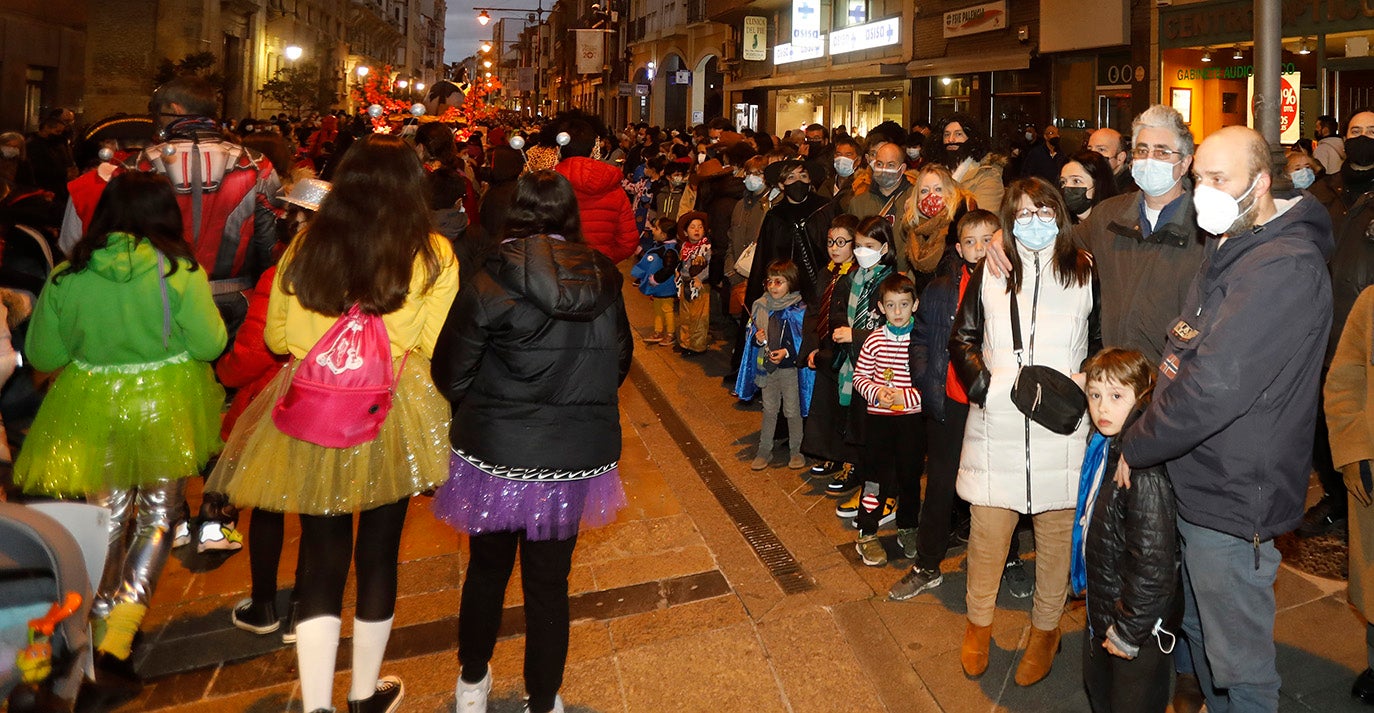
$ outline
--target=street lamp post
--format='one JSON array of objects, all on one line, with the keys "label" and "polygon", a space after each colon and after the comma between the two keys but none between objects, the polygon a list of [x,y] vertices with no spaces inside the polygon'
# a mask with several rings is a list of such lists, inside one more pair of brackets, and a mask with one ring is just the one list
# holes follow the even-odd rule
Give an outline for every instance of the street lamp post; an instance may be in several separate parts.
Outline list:
[{"label": "street lamp post", "polygon": [[541,36],[540,29],[543,23],[543,15],[551,13],[553,9],[546,9],[542,7],[542,0],[538,0],[536,9],[481,6],[472,7],[474,11],[478,11],[477,19],[482,26],[486,26],[491,20],[491,13],[525,14],[533,19],[536,25],[533,51],[535,64],[534,107],[536,115],[542,107],[540,102],[542,79],[542,69]]}]

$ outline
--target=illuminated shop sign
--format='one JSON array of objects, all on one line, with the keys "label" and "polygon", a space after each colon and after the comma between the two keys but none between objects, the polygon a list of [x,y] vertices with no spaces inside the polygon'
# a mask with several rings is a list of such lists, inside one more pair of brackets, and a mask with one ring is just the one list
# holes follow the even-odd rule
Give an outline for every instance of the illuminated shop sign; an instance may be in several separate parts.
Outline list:
[{"label": "illuminated shop sign", "polygon": [[775,65],[825,57],[827,44],[830,56],[893,45],[900,43],[900,16],[885,20],[835,31],[821,36],[819,45],[815,47],[799,47],[795,43],[779,44],[773,48]]},{"label": "illuminated shop sign", "polygon": [[[1235,66],[1194,68],[1182,68],[1177,71],[1177,80],[1183,80],[1236,79],[1243,79],[1253,76],[1254,72],[1253,65],[1233,65]],[[1291,74],[1297,71],[1294,63],[1283,63],[1281,71],[1283,75]]]},{"label": "illuminated shop sign", "polygon": [[991,2],[946,12],[943,17],[943,38],[951,38],[1007,28],[1007,4],[1004,0],[1000,2]]}]

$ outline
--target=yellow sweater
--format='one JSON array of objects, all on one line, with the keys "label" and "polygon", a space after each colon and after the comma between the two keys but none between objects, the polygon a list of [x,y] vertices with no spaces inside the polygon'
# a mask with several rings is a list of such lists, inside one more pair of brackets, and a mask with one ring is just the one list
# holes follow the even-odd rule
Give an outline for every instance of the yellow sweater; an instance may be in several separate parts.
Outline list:
[{"label": "yellow sweater", "polygon": [[[441,272],[430,291],[422,293],[426,276],[421,261],[417,260],[412,272],[412,280],[405,304],[398,310],[383,316],[394,358],[413,348],[426,358],[431,358],[436,340],[459,288],[458,264],[449,241],[436,233],[430,237],[440,259]],[[303,358],[337,319],[311,311],[301,306],[295,297],[284,292],[280,283],[285,269],[279,269],[273,282],[266,320],[264,337],[267,347],[277,353],[287,353],[296,358]],[[290,253],[282,258],[283,264],[291,258]]]}]

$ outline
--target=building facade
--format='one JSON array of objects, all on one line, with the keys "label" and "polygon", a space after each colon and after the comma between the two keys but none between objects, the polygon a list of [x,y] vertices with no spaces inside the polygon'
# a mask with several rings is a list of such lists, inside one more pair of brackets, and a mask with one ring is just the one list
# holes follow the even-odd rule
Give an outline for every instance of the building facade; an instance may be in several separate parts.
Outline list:
[{"label": "building facade", "polygon": [[32,131],[37,129],[41,116],[53,108],[64,107],[80,113],[85,86],[85,59],[88,21],[85,2],[78,0],[8,0],[0,6],[0,130]]}]

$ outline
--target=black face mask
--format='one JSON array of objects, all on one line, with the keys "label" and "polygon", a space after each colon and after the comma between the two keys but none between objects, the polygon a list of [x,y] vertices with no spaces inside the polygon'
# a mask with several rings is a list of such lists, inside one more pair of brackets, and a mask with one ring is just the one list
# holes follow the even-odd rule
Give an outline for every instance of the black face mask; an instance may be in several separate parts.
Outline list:
[{"label": "black face mask", "polygon": [[798,181],[783,186],[783,191],[785,195],[790,201],[798,203],[803,202],[810,192],[810,184]]},{"label": "black face mask", "polygon": [[1347,158],[1346,166],[1351,163],[1363,166],[1369,166],[1374,165],[1374,137],[1368,136],[1357,136],[1345,141],[1345,150]]},{"label": "black face mask", "polygon": [[1088,187],[1064,187],[1062,191],[1065,203],[1070,212],[1076,215],[1082,214],[1093,206],[1093,200],[1087,196]]},{"label": "black face mask", "polygon": [[1048,139],[1047,138],[1047,143],[1057,151],[1060,145],[1060,137],[1053,137]]}]

